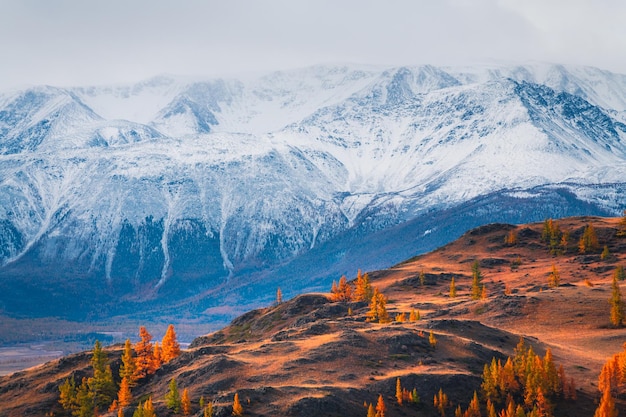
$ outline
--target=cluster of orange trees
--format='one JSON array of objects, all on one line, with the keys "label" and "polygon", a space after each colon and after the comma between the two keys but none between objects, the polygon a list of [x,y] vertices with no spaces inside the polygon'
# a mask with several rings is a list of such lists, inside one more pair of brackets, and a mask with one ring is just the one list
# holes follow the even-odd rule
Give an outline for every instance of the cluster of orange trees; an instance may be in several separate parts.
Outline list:
[{"label": "cluster of orange trees", "polygon": [[602,395],[600,403],[596,412],[595,417],[613,417],[617,416],[614,397],[626,391],[626,342],[623,351],[616,354],[607,360],[603,367],[599,376],[598,384],[598,388]]},{"label": "cluster of orange trees", "polygon": [[543,358],[533,351],[532,346],[526,347],[525,342],[521,339],[515,350],[514,356],[507,359],[503,366],[500,360],[493,359],[490,365],[485,365],[483,373],[482,391],[488,402],[487,406],[489,410],[490,404],[503,407],[505,417],[521,416],[523,412],[526,417],[543,416],[552,416],[553,400],[561,399],[574,400],[576,396],[576,390],[573,378],[567,379],[562,365],[558,366],[554,363],[551,350],[547,350]]},{"label": "cluster of orange trees", "polygon": [[[107,355],[99,341],[96,341],[92,354],[91,364],[93,371],[93,377],[83,378],[79,386],[73,376],[67,379],[60,387],[60,397],[59,401],[63,408],[76,417],[84,417],[98,415],[98,410],[118,411],[118,415],[123,415],[124,409],[129,406],[133,399],[131,390],[140,380],[153,373],[163,364],[168,362],[180,354],[180,348],[173,325],[169,325],[161,343],[152,343],[152,336],[142,325],[139,332],[140,340],[133,345],[127,338],[121,359],[118,378],[114,378]],[[151,399],[140,405],[143,417],[154,416]]]},{"label": "cluster of orange trees", "polygon": [[387,301],[387,297],[376,288],[371,285],[368,274],[362,274],[359,269],[354,288],[347,280],[345,276],[341,277],[338,284],[334,280],[331,289],[331,300],[337,302],[355,302],[368,301],[370,304],[370,309],[367,315],[368,321],[377,321],[380,323],[387,323],[391,321],[386,308]]}]

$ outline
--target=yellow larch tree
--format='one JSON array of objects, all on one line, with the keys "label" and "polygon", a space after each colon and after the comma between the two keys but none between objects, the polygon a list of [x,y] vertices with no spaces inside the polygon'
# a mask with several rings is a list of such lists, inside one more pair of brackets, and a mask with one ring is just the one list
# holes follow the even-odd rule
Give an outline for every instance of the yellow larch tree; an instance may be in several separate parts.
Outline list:
[{"label": "yellow larch tree", "polygon": [[233,406],[232,415],[238,417],[242,416],[243,414],[243,408],[240,402],[238,392],[234,394]]},{"label": "yellow larch tree", "polygon": [[118,395],[117,403],[118,407],[123,408],[128,407],[132,401],[132,395],[130,387],[129,377],[126,376],[121,380]]},{"label": "yellow larch tree", "polygon": [[128,378],[129,386],[134,386],[136,381],[136,370],[135,359],[133,356],[133,351],[131,343],[129,339],[126,339],[121,359],[122,363],[120,366],[119,373],[120,379]]},{"label": "yellow larch tree", "polygon": [[181,398],[181,406],[183,414],[183,415],[187,416],[191,415],[192,412],[191,407],[191,401],[188,390],[186,387],[183,391]]},{"label": "yellow larch tree", "polygon": [[346,302],[352,301],[352,287],[348,282],[346,277],[342,276],[339,281],[338,286],[333,280],[333,285],[331,289],[331,301]]},{"label": "yellow larch tree", "polygon": [[358,270],[357,275],[355,291],[354,296],[354,301],[369,301],[373,295],[373,289],[370,282],[368,274],[362,274],[360,269]]},{"label": "yellow larch tree", "polygon": [[594,417],[617,417],[618,413],[615,405],[615,401],[611,394],[610,389],[605,389],[604,391],[599,405],[595,412]]},{"label": "yellow larch tree", "polygon": [[548,279],[548,284],[550,288],[555,288],[559,287],[560,283],[560,273],[557,267],[553,263],[551,272]]},{"label": "yellow larch tree", "polygon": [[141,326],[139,332],[140,340],[134,345],[135,357],[135,375],[134,379],[137,380],[143,378],[153,371],[153,346],[151,342],[153,336],[146,330],[145,326]]},{"label": "yellow larch tree", "polygon": [[173,325],[171,323],[167,329],[165,334],[162,340],[161,347],[162,352],[161,354],[163,363],[166,363],[180,355],[181,351],[180,346],[177,340],[177,336]]},{"label": "yellow larch tree", "polygon": [[379,292],[375,286],[373,295],[370,302],[370,308],[367,314],[368,321],[374,321],[378,320],[379,323],[388,323],[390,320],[386,307],[387,299],[383,294]]},{"label": "yellow larch tree", "polygon": [[398,377],[396,381],[396,398],[399,405],[402,406],[403,400],[403,392],[400,378]]},{"label": "yellow larch tree", "polygon": [[153,354],[151,368],[150,374],[156,372],[164,362],[163,363],[162,354],[162,349],[158,342],[155,342],[154,346],[153,347]]},{"label": "yellow larch tree", "polygon": [[370,403],[368,407],[367,416],[368,417],[376,417],[376,412],[374,406]]},{"label": "yellow larch tree", "polygon": [[593,223],[588,223],[584,230],[583,234],[579,242],[579,252],[583,254],[585,253],[592,252],[598,250],[599,246],[598,239],[596,235],[595,229],[592,224]]},{"label": "yellow larch tree", "polygon": [[379,394],[376,407],[376,417],[385,417],[386,407],[382,394]]}]

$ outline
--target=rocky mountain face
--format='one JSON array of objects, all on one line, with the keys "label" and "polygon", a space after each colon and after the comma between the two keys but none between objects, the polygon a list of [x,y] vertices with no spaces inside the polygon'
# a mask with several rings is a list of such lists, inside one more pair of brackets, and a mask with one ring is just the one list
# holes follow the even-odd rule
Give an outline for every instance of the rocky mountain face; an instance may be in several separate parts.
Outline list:
[{"label": "rocky mountain face", "polygon": [[0,309],[11,315],[95,318],[136,311],[138,305],[172,313],[214,311],[212,307],[239,305],[222,313],[226,317],[270,300],[279,286],[287,296],[306,290],[325,288],[341,274],[387,266],[456,238],[471,227],[495,221],[518,223],[579,214],[616,215],[623,210],[626,172],[626,77],[591,68],[536,65],[513,67],[455,68],[399,68],[315,67],[239,79],[198,80],[158,77],[136,85],[70,88],[39,87],[0,94]]}]

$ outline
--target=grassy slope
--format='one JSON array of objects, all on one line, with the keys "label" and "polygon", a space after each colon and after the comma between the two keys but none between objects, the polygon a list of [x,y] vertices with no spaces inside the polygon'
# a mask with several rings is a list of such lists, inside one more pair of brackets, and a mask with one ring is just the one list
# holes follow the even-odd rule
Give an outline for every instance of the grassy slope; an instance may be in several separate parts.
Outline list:
[{"label": "grassy slope", "polygon": [[[136,398],[154,394],[159,416],[169,415],[162,405],[170,378],[176,378],[181,389],[186,387],[195,401],[202,395],[215,401],[219,415],[229,415],[234,391],[239,392],[247,416],[365,416],[364,401],[374,403],[379,393],[385,396],[389,408],[387,416],[417,415],[417,410],[394,405],[395,379],[400,376],[405,387],[416,388],[423,400],[419,415],[436,416],[431,397],[441,386],[454,403],[466,407],[473,391],[479,388],[483,364],[495,356],[502,357],[511,354],[522,334],[541,355],[551,346],[556,362],[564,365],[567,374],[577,381],[579,400],[574,404],[559,404],[555,415],[592,416],[597,396],[597,376],[604,361],[623,347],[626,330],[608,328],[610,283],[615,265],[626,265],[626,239],[614,238],[618,219],[592,218],[573,218],[560,221],[561,229],[571,232],[570,247],[564,255],[552,257],[540,239],[542,224],[524,226],[490,225],[470,231],[458,240],[429,254],[417,257],[388,270],[370,273],[373,283],[388,296],[390,316],[416,308],[422,313],[422,321],[373,325],[365,321],[366,304],[330,303],[324,294],[303,295],[277,306],[249,312],[218,332],[199,338],[178,358],[168,364],[134,390]],[[49,410],[57,411],[58,386],[69,374],[87,375],[89,355],[78,354],[0,379],[0,416],[43,415]],[[579,255],[575,245],[588,221],[593,221],[601,245],[608,244],[612,257],[606,261],[601,260],[599,254]],[[471,263],[479,258],[488,294],[487,300],[470,300]],[[553,263],[560,270],[562,286],[557,289],[548,289],[547,282]],[[504,245],[504,237],[512,227],[516,229],[520,240],[513,246]],[[119,346],[110,349],[114,372],[119,365]],[[452,275],[457,283],[458,297],[447,296]],[[432,329],[438,340],[437,348],[433,349],[428,342],[428,334]],[[418,277],[422,270],[426,276],[426,285],[420,285]],[[511,263],[519,257],[523,264],[512,270]],[[622,414],[626,411],[626,406],[620,403]]]}]

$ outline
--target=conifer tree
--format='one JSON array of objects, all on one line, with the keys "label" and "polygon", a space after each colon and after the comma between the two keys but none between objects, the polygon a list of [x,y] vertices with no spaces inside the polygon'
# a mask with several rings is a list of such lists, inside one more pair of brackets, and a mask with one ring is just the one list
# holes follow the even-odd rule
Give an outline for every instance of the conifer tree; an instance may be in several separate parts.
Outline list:
[{"label": "conifer tree", "polygon": [[93,377],[88,379],[89,387],[93,394],[94,399],[94,403],[97,408],[106,410],[113,400],[116,393],[116,391],[110,366],[107,364],[108,360],[106,352],[104,351],[100,342],[96,340],[92,354],[91,364],[93,369],[94,375]]},{"label": "conifer tree", "polygon": [[94,401],[94,395],[92,391],[89,386],[88,379],[85,377],[83,377],[81,384],[77,389],[76,394],[76,403],[77,405],[72,414],[77,417],[90,417],[95,414]]},{"label": "conifer tree", "polygon": [[472,283],[472,290],[471,295],[473,300],[477,300],[481,298],[482,289],[481,287],[482,279],[482,275],[480,269],[479,260],[475,260],[472,266],[472,274],[473,278]]},{"label": "conifer tree", "polygon": [[414,309],[412,309],[409,316],[409,321],[411,322],[415,322],[419,320],[420,318],[420,313]]},{"label": "conifer tree", "polygon": [[595,412],[594,417],[617,417],[618,413],[615,405],[615,401],[613,398],[609,389],[605,389],[603,393],[602,398],[598,407]]},{"label": "conifer tree", "polygon": [[478,397],[476,391],[474,391],[474,395],[472,400],[471,400],[466,413],[464,414],[468,417],[481,417],[480,407]]},{"label": "conifer tree", "polygon": [[179,343],[178,344],[176,333],[173,325],[171,323],[167,329],[165,334],[162,340],[161,349],[161,354],[163,363],[166,363],[180,355],[181,351]]},{"label": "conifer tree", "polygon": [[180,395],[178,390],[177,383],[174,377],[170,382],[168,392],[165,397],[166,406],[175,413],[177,413],[180,411],[181,403]]},{"label": "conifer tree", "polygon": [[411,393],[411,397],[410,398],[412,403],[417,404],[419,404],[420,400],[420,398],[417,392],[416,388],[414,388]]},{"label": "conifer tree", "polygon": [[548,283],[549,287],[553,288],[557,288],[560,284],[560,274],[558,269],[553,263],[552,268],[552,270],[550,274],[548,279]]},{"label": "conifer tree", "polygon": [[60,397],[59,402],[64,409],[70,411],[77,409],[77,390],[75,381],[73,375],[71,378],[67,378],[64,382],[59,388],[60,392]]},{"label": "conifer tree", "polygon": [[132,394],[130,389],[130,385],[128,377],[124,377],[120,383],[120,387],[118,393],[117,403],[119,408],[124,408],[129,406],[132,400]]},{"label": "conifer tree", "polygon": [[370,403],[368,407],[367,416],[368,417],[376,417],[376,412],[373,405]]},{"label": "conifer tree", "polygon": [[337,302],[348,302],[352,300],[352,287],[347,281],[346,277],[342,276],[339,281],[338,285],[333,282],[333,286],[331,290],[331,300]]},{"label": "conifer tree", "polygon": [[378,320],[379,323],[387,323],[390,321],[388,313],[386,309],[387,298],[383,294],[379,292],[377,288],[374,288],[374,293],[370,302],[370,309],[367,314],[368,321],[374,321]]},{"label": "conifer tree", "polygon": [[141,402],[139,402],[139,403],[133,414],[133,417],[144,417],[144,404]]},{"label": "conifer tree", "polygon": [[148,375],[153,370],[153,346],[151,342],[153,336],[146,330],[145,326],[141,326],[139,332],[140,340],[134,345],[135,357],[135,375],[134,379],[138,380]]},{"label": "conifer tree", "polygon": [[622,265],[618,265],[615,270],[614,273],[614,278],[618,281],[624,281],[626,278],[626,274]]},{"label": "conifer tree", "polygon": [[243,408],[239,400],[239,396],[238,393],[235,393],[234,397],[232,415],[238,417],[243,415]]},{"label": "conifer tree", "polygon": [[569,239],[570,235],[567,231],[563,233],[561,238],[560,245],[562,253],[567,253],[568,248],[569,244]]},{"label": "conifer tree", "polygon": [[425,284],[425,274],[423,270],[421,270],[419,276],[419,281],[421,286],[424,286]]},{"label": "conifer tree", "polygon": [[455,281],[454,277],[452,277],[450,285],[450,290],[449,294],[450,298],[455,298],[457,295]]},{"label": "conifer tree", "polygon": [[151,365],[149,373],[151,374],[155,372],[159,369],[164,362],[162,358],[162,349],[158,342],[155,342],[153,347],[153,351]]},{"label": "conifer tree", "polygon": [[597,250],[599,246],[598,240],[593,226],[590,222],[585,228],[582,236],[579,242],[579,252],[583,254],[589,252],[593,252]]},{"label": "conifer tree", "polygon": [[505,244],[509,246],[512,246],[516,244],[517,242],[517,234],[515,230],[513,229],[509,231],[509,232],[505,237]]},{"label": "conifer tree", "polygon": [[435,394],[433,404],[434,402],[434,406],[439,412],[442,417],[445,417],[445,411],[448,406],[449,406],[449,402],[447,394],[444,393],[440,387],[439,393]]},{"label": "conifer tree", "polygon": [[208,402],[204,408],[203,417],[214,417],[213,405],[212,402]]},{"label": "conifer tree", "polygon": [[601,260],[607,260],[610,258],[610,254],[609,250],[608,245],[605,245],[602,253],[601,254]]},{"label": "conifer tree", "polygon": [[399,405],[402,406],[403,400],[403,392],[400,378],[398,377],[396,381],[396,398]]},{"label": "conifer tree", "polygon": [[153,404],[152,397],[149,397],[146,401],[143,406],[143,417],[156,417],[156,416]]},{"label": "conifer tree", "polygon": [[133,352],[131,343],[128,338],[125,342],[123,353],[121,358],[122,362],[120,366],[119,372],[120,380],[125,378],[128,380],[129,386],[134,386],[136,381],[135,379],[136,375],[136,371],[135,360],[133,356]]},{"label": "conifer tree", "polygon": [[429,338],[429,342],[431,346],[431,347],[436,348],[437,340],[433,332],[431,331],[430,330]]},{"label": "conifer tree", "polygon": [[357,275],[356,285],[355,292],[355,301],[368,301],[372,299],[373,293],[373,289],[370,282],[368,273],[362,275],[361,270],[358,270]]},{"label": "conifer tree", "polygon": [[382,394],[379,394],[376,407],[375,409],[376,411],[376,417],[385,417],[386,407]]},{"label": "conifer tree", "polygon": [[615,275],[614,275],[612,283],[612,294],[610,300],[611,309],[610,314],[610,320],[611,324],[615,327],[621,327],[624,319],[624,305],[619,285]]},{"label": "conifer tree", "polygon": [[487,417],[497,417],[495,406],[493,402],[488,399],[487,402],[486,408],[487,410]]},{"label": "conifer tree", "polygon": [[282,304],[283,300],[282,296],[282,292],[280,288],[281,287],[278,287],[276,293],[276,305],[278,305]]},{"label": "conifer tree", "polygon": [[183,415],[187,416],[191,414],[192,410],[191,409],[191,401],[189,395],[188,389],[186,388],[185,388],[182,395],[181,400],[181,404]]}]

